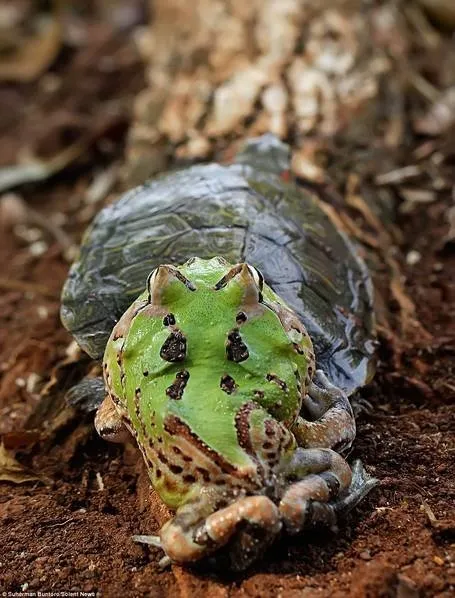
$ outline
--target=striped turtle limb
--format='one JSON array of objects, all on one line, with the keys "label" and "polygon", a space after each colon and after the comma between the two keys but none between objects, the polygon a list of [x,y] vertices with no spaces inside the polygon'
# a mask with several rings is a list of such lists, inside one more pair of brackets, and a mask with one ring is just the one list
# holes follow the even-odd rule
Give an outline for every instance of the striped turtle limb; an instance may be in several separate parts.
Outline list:
[{"label": "striped turtle limb", "polygon": [[303,398],[302,408],[313,421],[309,421],[303,417],[299,416],[291,429],[295,436],[298,444],[307,448],[330,448],[345,456],[349,451],[356,436],[356,426],[353,412],[348,397],[344,391],[330,383],[322,370],[317,370],[308,388],[307,395]]}]

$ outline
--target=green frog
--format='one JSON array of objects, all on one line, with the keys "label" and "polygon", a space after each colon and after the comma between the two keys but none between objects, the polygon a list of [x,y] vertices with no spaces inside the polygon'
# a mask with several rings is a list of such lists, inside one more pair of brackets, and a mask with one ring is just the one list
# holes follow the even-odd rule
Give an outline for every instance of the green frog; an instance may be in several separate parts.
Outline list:
[{"label": "green frog", "polygon": [[104,351],[103,368],[107,395],[94,418],[97,431],[105,440],[122,441],[132,434],[143,456],[152,487],[175,514],[161,529],[158,536],[137,536],[136,540],[160,547],[164,552],[162,566],[172,562],[188,564],[222,553],[232,569],[241,570],[249,566],[280,533],[296,534],[317,524],[334,527],[339,517],[355,506],[377,483],[357,460],[351,468],[345,459],[355,438],[356,428],[352,408],[345,392],[332,384],[321,370],[316,369],[312,340],[297,314],[266,284],[260,271],[247,263],[230,264],[222,256],[209,259],[191,258],[182,265],[160,265],[148,276],[146,288],[121,317],[113,329]]}]

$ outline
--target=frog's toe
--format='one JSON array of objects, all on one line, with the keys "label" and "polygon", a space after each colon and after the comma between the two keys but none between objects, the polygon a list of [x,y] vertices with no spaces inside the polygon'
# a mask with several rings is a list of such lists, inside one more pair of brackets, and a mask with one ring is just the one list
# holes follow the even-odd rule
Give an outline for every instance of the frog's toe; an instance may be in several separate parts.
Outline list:
[{"label": "frog's toe", "polygon": [[332,393],[343,394],[342,390],[330,382],[328,378],[322,369],[317,369],[314,374],[313,378],[313,382],[314,382],[318,385],[320,389],[331,392]]},{"label": "frog's toe", "polygon": [[[160,537],[155,535],[133,535],[132,538],[134,542],[150,545],[164,550],[161,541]],[[172,561],[168,555],[166,555],[161,558],[159,562],[159,568],[164,569],[171,565]]]},{"label": "frog's toe", "polygon": [[363,489],[367,489],[367,492],[379,483],[379,481],[368,473],[364,467],[362,462],[359,458],[353,462],[351,467],[352,473],[352,479],[351,484],[349,488],[349,492],[354,492]]},{"label": "frog's toe", "polygon": [[160,537],[155,535],[133,535],[132,538],[134,542],[146,544],[154,546],[162,549],[162,545]]}]

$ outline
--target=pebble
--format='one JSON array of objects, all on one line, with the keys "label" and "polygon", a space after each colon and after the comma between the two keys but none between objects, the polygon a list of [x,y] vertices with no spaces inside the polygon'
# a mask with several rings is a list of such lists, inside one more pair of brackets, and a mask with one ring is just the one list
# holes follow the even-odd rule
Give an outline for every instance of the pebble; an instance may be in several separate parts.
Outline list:
[{"label": "pebble", "polygon": [[418,251],[414,250],[410,250],[406,256],[406,263],[411,266],[415,265],[420,262],[420,261],[422,257],[421,255]]},{"label": "pebble", "polygon": [[38,257],[42,255],[47,251],[48,247],[47,243],[43,241],[36,241],[29,246],[29,251],[33,256]]}]

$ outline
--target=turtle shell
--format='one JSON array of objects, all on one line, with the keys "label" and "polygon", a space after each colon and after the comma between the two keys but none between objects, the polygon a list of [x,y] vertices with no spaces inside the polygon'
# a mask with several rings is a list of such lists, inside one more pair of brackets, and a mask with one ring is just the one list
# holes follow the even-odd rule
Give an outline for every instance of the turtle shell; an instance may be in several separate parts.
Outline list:
[{"label": "turtle shell", "polygon": [[249,142],[234,164],[223,166],[215,163],[195,166],[165,175],[130,191],[100,212],[84,236],[78,259],[72,266],[62,294],[61,316],[63,323],[84,350],[95,359],[101,357],[112,329],[122,314],[143,290],[150,271],[159,264],[168,263],[181,264],[194,255],[206,259],[220,254],[233,264],[244,260],[261,270],[266,281],[299,315],[313,340],[318,367],[323,369],[331,380],[350,394],[370,378],[373,371],[373,328],[372,285],[367,269],[350,240],[335,225],[322,209],[317,197],[281,176],[289,166],[288,147],[269,135]]}]

